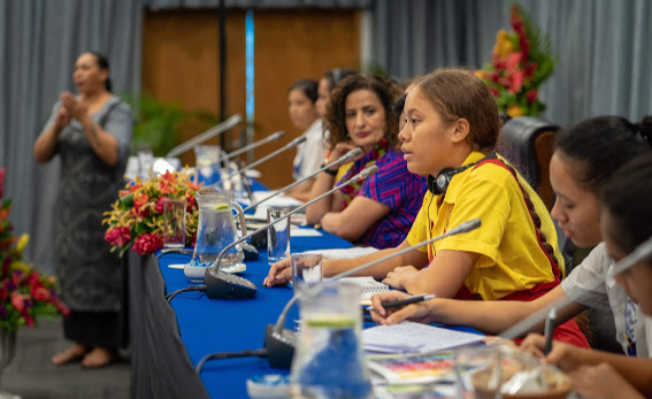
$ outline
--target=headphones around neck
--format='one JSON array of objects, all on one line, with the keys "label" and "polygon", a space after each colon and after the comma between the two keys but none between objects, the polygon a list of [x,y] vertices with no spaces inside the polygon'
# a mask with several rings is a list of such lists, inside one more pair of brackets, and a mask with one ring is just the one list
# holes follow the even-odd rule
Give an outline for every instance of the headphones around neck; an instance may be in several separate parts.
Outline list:
[{"label": "headphones around neck", "polygon": [[436,195],[445,194],[449,186],[452,179],[455,175],[464,171],[472,167],[477,165],[485,160],[497,158],[496,153],[492,151],[491,153],[479,161],[456,169],[451,168],[447,168],[441,171],[436,178],[431,175],[428,176],[428,189],[432,194]]}]

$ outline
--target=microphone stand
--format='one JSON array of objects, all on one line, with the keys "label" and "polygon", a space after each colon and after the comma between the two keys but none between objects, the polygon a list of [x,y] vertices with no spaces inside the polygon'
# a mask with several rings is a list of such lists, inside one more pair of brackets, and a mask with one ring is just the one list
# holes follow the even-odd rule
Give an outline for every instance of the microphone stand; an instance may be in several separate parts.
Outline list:
[{"label": "microphone stand", "polygon": [[325,170],[337,166],[347,163],[357,156],[361,154],[362,150],[360,148],[356,148],[349,151],[337,160],[328,165],[326,165],[317,171],[310,175],[299,180],[264,198],[257,202],[253,203],[249,206],[244,209],[245,212],[251,209],[255,209],[260,204],[267,201],[312,178],[316,176]]},{"label": "microphone stand", "polygon": [[278,131],[259,141],[243,147],[237,150],[231,152],[226,155],[226,161],[227,161],[234,157],[242,154],[248,151],[270,142],[275,141],[281,138],[285,135],[285,131]]},{"label": "microphone stand", "polygon": [[225,180],[229,180],[235,176],[244,173],[249,170],[270,159],[306,141],[306,136],[300,136],[289,143],[285,146],[250,164],[243,168],[228,175],[225,179],[218,182],[211,186],[213,187],[217,185],[223,185]]},{"label": "microphone stand", "polygon": [[289,218],[294,214],[308,206],[337,191],[342,188],[351,184],[356,183],[368,177],[373,174],[379,169],[374,165],[361,171],[358,175],[326,192],[312,200],[294,209],[275,221],[264,226],[258,229],[252,233],[241,238],[226,246],[219,254],[213,265],[206,269],[206,275],[208,276],[209,272],[219,272],[219,266],[221,265],[221,261],[223,257],[229,249],[242,242],[265,230],[272,225]]},{"label": "microphone stand", "polygon": [[271,366],[275,368],[282,368],[286,369],[290,367],[294,351],[294,344],[296,336],[296,332],[282,328],[285,324],[287,315],[290,309],[297,301],[302,296],[313,296],[320,292],[326,284],[331,284],[341,279],[379,264],[388,260],[450,236],[468,232],[476,229],[481,226],[481,220],[476,218],[472,220],[465,222],[443,234],[421,242],[404,249],[334,276],[325,283],[307,290],[302,293],[293,295],[284,308],[279,317],[275,325],[269,325],[266,330],[265,341],[265,345],[268,351],[268,360]]},{"label": "microphone stand", "polygon": [[165,157],[167,158],[171,157],[175,157],[185,152],[194,148],[207,140],[225,132],[234,127],[242,121],[242,117],[238,114],[236,114],[219,124],[172,149],[168,153]]}]

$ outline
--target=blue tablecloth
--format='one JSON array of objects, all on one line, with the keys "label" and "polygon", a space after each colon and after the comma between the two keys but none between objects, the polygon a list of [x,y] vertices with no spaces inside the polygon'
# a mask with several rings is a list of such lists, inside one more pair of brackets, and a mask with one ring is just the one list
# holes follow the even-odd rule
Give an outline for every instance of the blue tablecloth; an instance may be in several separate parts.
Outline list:
[{"label": "blue tablecloth", "polygon": [[[185,345],[194,367],[206,355],[216,352],[237,352],[262,348],[265,327],[269,324],[274,324],[283,308],[292,295],[292,290],[288,287],[265,288],[261,285],[269,269],[265,251],[261,251],[260,260],[247,262],[247,271],[241,274],[258,286],[258,292],[254,298],[247,300],[209,300],[204,293],[190,292],[180,294],[172,301],[171,305],[177,316],[181,340]],[[246,379],[258,374],[289,374],[287,370],[272,369],[268,364],[266,359],[254,358],[240,358],[242,359],[215,360],[208,363],[203,368],[201,378],[211,398],[247,398],[246,387]],[[170,254],[160,258],[160,267],[166,286],[166,293],[191,285],[183,273],[183,269],[171,269],[168,265],[188,262],[189,256]],[[315,249],[348,248],[352,245],[341,238],[322,232],[324,237],[295,237],[291,239],[292,252],[296,253]],[[292,327],[299,314],[295,307],[288,316],[287,326]],[[473,329],[459,328],[474,333]]]}]

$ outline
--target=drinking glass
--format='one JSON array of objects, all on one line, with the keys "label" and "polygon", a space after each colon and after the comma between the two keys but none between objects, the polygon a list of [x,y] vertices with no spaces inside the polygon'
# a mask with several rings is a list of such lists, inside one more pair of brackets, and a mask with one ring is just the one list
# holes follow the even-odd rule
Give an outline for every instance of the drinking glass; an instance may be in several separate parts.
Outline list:
[{"label": "drinking glass", "polygon": [[165,248],[181,248],[185,247],[185,225],[186,203],[186,199],[164,198],[163,201],[163,242]]},{"label": "drinking glass", "polygon": [[287,208],[270,207],[268,209],[267,222],[272,224],[268,228],[267,244],[268,262],[270,265],[286,258],[290,256],[290,229],[291,227],[289,218],[277,222],[275,222],[288,214],[291,210]]},{"label": "drinking glass", "polygon": [[292,277],[292,281],[294,293],[297,294],[304,286],[309,287],[321,282],[323,278],[322,265],[323,256],[320,254],[301,253],[301,254],[291,254]]}]

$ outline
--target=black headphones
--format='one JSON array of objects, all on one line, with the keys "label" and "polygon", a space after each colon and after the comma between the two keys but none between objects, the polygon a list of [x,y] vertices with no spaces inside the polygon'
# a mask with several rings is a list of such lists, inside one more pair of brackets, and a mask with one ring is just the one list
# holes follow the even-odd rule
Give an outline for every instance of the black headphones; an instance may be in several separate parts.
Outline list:
[{"label": "black headphones", "polygon": [[432,194],[436,195],[445,194],[449,186],[452,179],[455,175],[464,171],[488,159],[497,158],[496,153],[492,151],[491,153],[479,161],[456,169],[451,168],[447,168],[441,171],[436,178],[431,175],[428,176],[428,189]]}]

